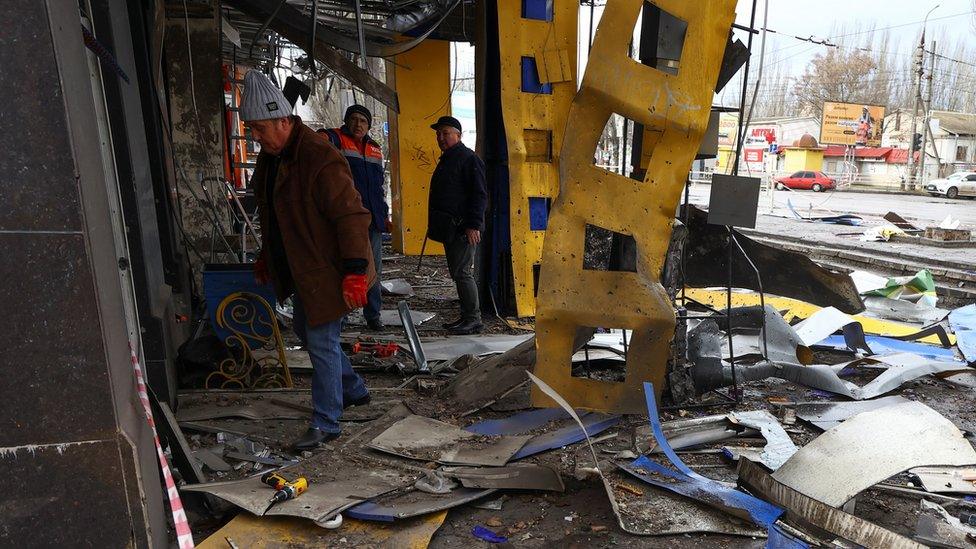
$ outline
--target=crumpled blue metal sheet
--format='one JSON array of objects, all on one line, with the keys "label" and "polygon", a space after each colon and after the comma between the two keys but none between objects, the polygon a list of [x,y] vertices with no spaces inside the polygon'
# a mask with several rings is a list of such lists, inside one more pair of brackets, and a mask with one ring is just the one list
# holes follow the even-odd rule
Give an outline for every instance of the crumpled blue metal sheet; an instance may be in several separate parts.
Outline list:
[{"label": "crumpled blue metal sheet", "polygon": [[576,443],[585,439],[587,434],[592,437],[620,422],[620,416],[597,413],[589,413],[581,417],[586,433],[574,422],[569,423],[565,427],[546,433],[537,436],[528,441],[511,459],[515,460],[524,458],[535,454]]},{"label": "crumpled blue metal sheet", "polygon": [[976,303],[952,310],[949,315],[949,324],[955,334],[957,342],[957,346],[967,362],[971,364],[976,363]]},{"label": "crumpled blue metal sheet", "polygon": [[[909,341],[904,341],[883,336],[867,335],[865,339],[873,353],[879,355],[898,353],[913,353],[937,361],[961,361],[952,350],[928,344]],[[848,346],[843,335],[832,335],[812,346],[814,347],[828,348],[840,350],[847,350]],[[974,318],[972,326],[976,329],[976,318]],[[976,357],[976,347],[973,347],[974,355]],[[972,335],[976,339],[976,333]],[[976,340],[972,342],[976,346]],[[957,343],[959,338],[957,334]]]},{"label": "crumpled blue metal sheet", "polygon": [[492,489],[457,488],[445,495],[437,495],[419,500],[409,498],[409,493],[391,500],[380,498],[380,502],[368,501],[358,504],[343,511],[345,517],[360,520],[384,522],[390,522],[448,509],[468,503],[496,492],[498,490]]},{"label": "crumpled blue metal sheet", "polygon": [[468,426],[463,430],[483,435],[514,435],[528,432],[543,426],[552,421],[564,418],[568,419],[571,417],[561,408],[544,408],[521,412],[505,418],[481,421]]},{"label": "crumpled blue metal sheet", "polygon": [[[643,456],[628,465],[620,466],[623,470],[647,483],[697,500],[753,522],[769,530],[768,548],[807,548],[807,544],[780,530],[776,523],[777,519],[784,513],[783,509],[750,495],[698,474],[685,465],[668,443],[660,423],[652,384],[645,382],[644,389],[651,429],[657,443],[662,451],[677,471],[659,464]],[[665,476],[672,480],[666,482],[658,479]]]},{"label": "crumpled blue metal sheet", "polygon": [[[485,435],[515,435],[529,432],[545,425],[551,421],[570,417],[563,409],[558,407],[533,410],[516,414],[506,418],[495,420],[488,420],[470,425],[464,430]],[[530,440],[513,456],[512,461],[536,454],[585,440],[585,435],[575,422],[569,421],[566,425],[552,431],[538,435]],[[578,412],[587,432],[591,437],[613,426],[620,420],[619,416],[596,413]]]}]

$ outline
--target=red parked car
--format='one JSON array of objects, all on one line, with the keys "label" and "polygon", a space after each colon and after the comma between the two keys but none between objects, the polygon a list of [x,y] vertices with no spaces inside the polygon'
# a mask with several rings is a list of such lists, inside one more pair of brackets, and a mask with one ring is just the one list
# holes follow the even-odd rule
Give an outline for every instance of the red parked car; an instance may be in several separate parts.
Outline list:
[{"label": "red parked car", "polygon": [[797,171],[791,175],[783,177],[776,178],[776,189],[790,188],[791,189],[810,189],[816,192],[821,192],[825,190],[836,188],[836,180],[828,177],[819,171]]}]

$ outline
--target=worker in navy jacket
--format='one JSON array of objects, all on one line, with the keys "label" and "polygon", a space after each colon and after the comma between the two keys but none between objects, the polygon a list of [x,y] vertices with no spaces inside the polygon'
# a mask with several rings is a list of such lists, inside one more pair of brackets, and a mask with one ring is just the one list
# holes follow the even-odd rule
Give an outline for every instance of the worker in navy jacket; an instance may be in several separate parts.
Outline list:
[{"label": "worker in navy jacket", "polygon": [[372,123],[372,114],[366,107],[357,104],[349,107],[345,113],[343,126],[339,128],[321,130],[346,159],[352,172],[355,186],[361,197],[363,205],[371,214],[371,223],[369,229],[369,236],[377,275],[374,285],[369,289],[364,314],[368,327],[373,330],[382,330],[384,326],[380,316],[381,306],[382,234],[386,228],[389,210],[385,199],[383,158],[379,144],[367,135]]}]

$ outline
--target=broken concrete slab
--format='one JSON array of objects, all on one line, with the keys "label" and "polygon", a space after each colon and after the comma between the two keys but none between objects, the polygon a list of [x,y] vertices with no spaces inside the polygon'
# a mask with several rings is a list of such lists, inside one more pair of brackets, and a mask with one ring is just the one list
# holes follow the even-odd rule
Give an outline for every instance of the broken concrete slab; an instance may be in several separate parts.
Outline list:
[{"label": "broken concrete slab", "polygon": [[812,402],[796,404],[796,416],[802,420],[822,430],[827,430],[858,414],[894,404],[910,402],[909,400],[899,395],[893,395],[872,400],[832,402]]},{"label": "broken concrete slab", "polygon": [[809,524],[830,533],[869,549],[922,549],[922,545],[863,519],[827,505],[803,494],[777,481],[759,466],[748,460],[740,460],[738,469],[739,483],[751,492],[784,509],[786,519],[792,523]]},{"label": "broken concrete slab", "polygon": [[976,463],[976,453],[958,428],[936,411],[918,402],[906,402],[862,413],[827,431],[795,453],[772,477],[778,481],[810,497],[834,507],[839,507],[865,489],[885,479],[914,467],[929,465],[964,465]]},{"label": "broken concrete slab", "polygon": [[369,447],[377,450],[412,459],[450,464],[497,466],[504,466],[532,437],[528,436],[501,436],[479,435],[461,429],[456,426],[421,416],[411,415],[394,424],[371,441]]},{"label": "broken concrete slab", "polygon": [[533,464],[512,464],[502,467],[446,467],[442,469],[443,473],[458,480],[464,488],[493,489],[509,489],[555,491],[562,492],[565,488],[558,472],[550,466]]}]

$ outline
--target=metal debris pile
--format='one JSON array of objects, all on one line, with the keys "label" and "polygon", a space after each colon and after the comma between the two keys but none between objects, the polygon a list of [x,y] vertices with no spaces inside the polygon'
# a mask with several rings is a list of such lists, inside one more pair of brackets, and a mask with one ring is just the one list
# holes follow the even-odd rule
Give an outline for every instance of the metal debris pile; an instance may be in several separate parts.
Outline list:
[{"label": "metal debris pile", "polygon": [[[742,546],[799,547],[853,544],[866,547],[970,547],[976,519],[976,452],[968,439],[975,428],[971,393],[976,377],[970,365],[976,357],[976,304],[949,311],[892,296],[857,316],[795,300],[766,296],[765,305],[734,306],[728,315],[690,302],[708,298],[708,290],[689,291],[686,356],[669,380],[687,376],[689,387],[682,403],[670,386],[663,393],[672,406],[659,407],[661,392],[646,383],[647,415],[622,415],[573,409],[556,391],[532,375],[534,342],[532,334],[502,333],[447,338],[438,336],[403,304],[396,318],[410,323],[387,334],[346,334],[345,344],[364,355],[353,361],[370,383],[373,402],[344,411],[344,436],[317,451],[294,455],[285,445],[303,432],[311,404],[307,388],[184,392],[173,421],[186,435],[185,451],[199,474],[183,476],[181,490],[188,505],[225,518],[208,529],[204,546],[262,546],[287,541],[295,545],[406,546],[451,545],[466,542],[533,544],[568,542],[571,537],[595,545],[618,543],[641,546],[710,544],[709,535],[733,536]],[[623,370],[631,332],[608,330],[582,338],[574,355],[574,376]],[[308,492],[265,511],[272,491],[259,480],[270,469],[309,480]],[[533,410],[528,399],[532,383],[561,406]],[[291,348],[288,362],[301,379],[303,351]],[[610,523],[593,516],[593,509],[605,507]],[[854,274],[858,291],[869,276]],[[718,402],[716,409],[700,409],[695,404]],[[735,295],[740,302],[759,297],[750,293]],[[412,292],[400,286],[394,300]]]}]

